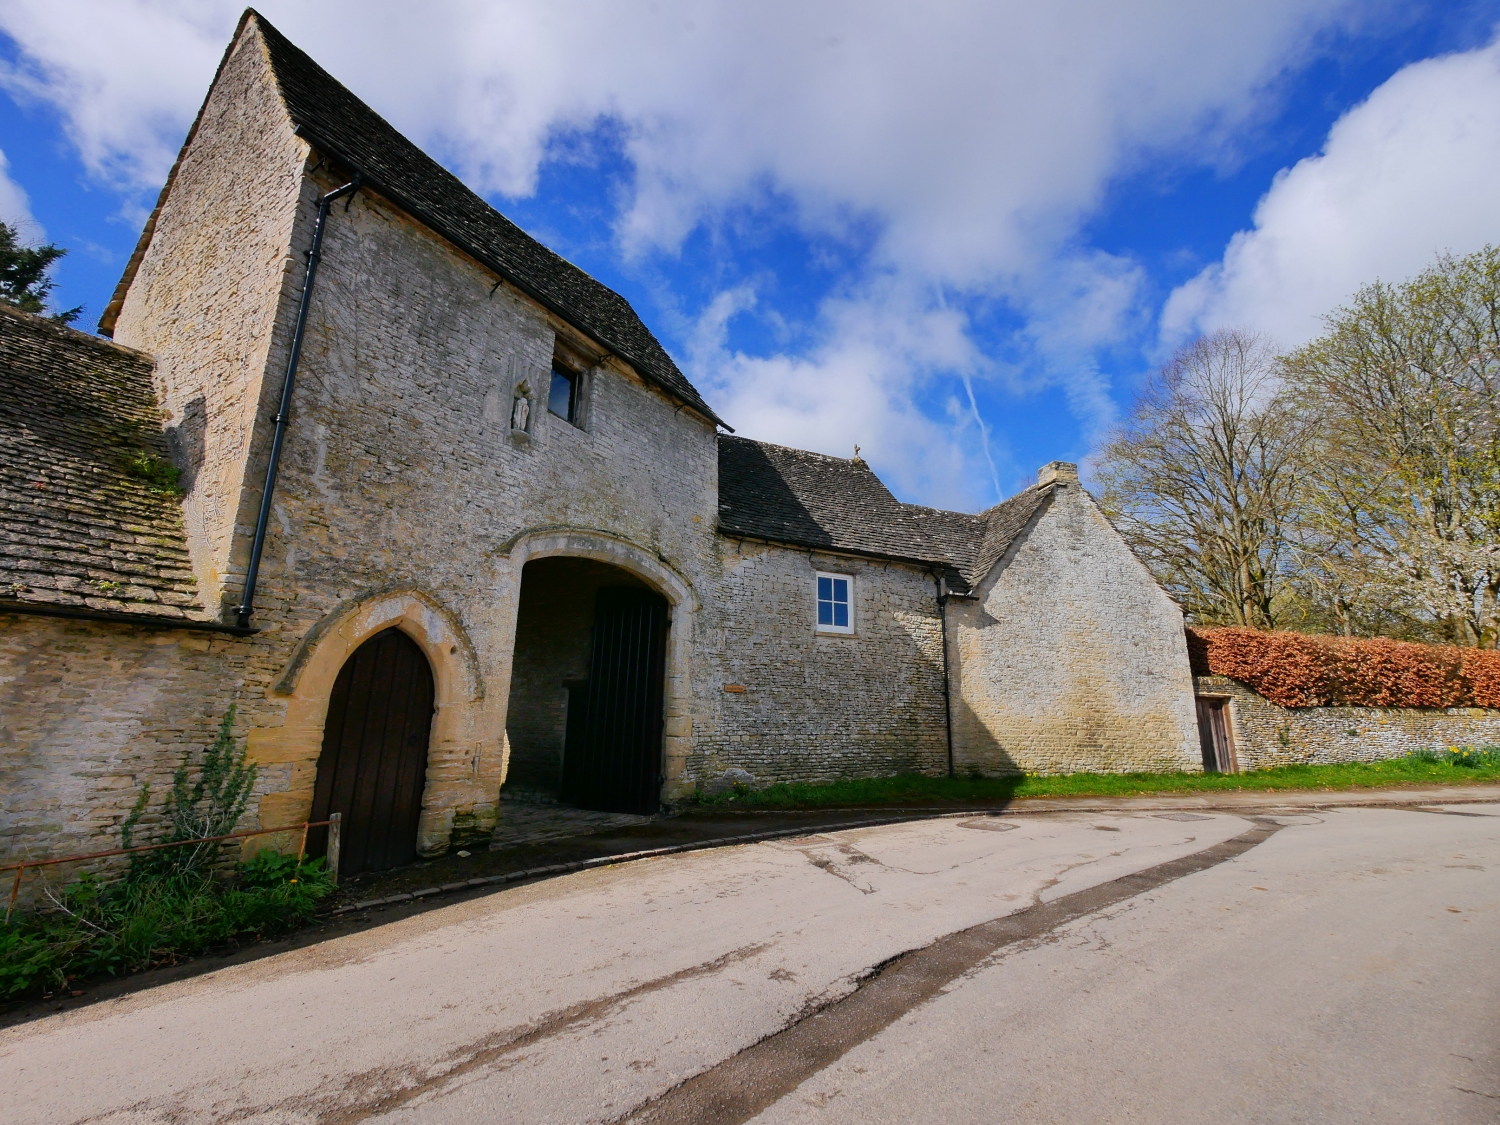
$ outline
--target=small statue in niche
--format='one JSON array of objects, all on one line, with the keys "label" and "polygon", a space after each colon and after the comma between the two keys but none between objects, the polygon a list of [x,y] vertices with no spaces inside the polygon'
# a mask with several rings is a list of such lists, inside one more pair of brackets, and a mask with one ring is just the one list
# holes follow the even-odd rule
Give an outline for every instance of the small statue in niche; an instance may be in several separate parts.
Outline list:
[{"label": "small statue in niche", "polygon": [[528,428],[531,409],[529,400],[530,388],[526,382],[522,382],[516,388],[511,420],[512,429],[517,431],[526,432]]}]

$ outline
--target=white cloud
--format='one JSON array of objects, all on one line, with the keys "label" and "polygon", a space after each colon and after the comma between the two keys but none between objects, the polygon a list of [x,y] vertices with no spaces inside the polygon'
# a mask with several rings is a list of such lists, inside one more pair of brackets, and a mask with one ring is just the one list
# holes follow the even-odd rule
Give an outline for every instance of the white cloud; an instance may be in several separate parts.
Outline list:
[{"label": "white cloud", "polygon": [[234,23],[212,5],[144,0],[85,0],[59,3],[54,0],[10,0],[0,11],[0,26],[25,52],[18,66],[0,68],[0,84],[15,97],[50,103],[60,111],[67,134],[89,169],[111,183],[134,189],[159,187],[201,100]]},{"label": "white cloud", "polygon": [[45,239],[45,232],[32,216],[28,196],[24,189],[11,178],[9,172],[9,162],[4,152],[0,150],[0,220],[18,229],[22,238],[29,241]]},{"label": "white cloud", "polygon": [[[1316,50],[1323,31],[1381,17],[1392,0],[1242,0],[1206,5],[1196,0],[953,0],[921,4],[892,0],[766,0],[750,5],[692,0],[572,0],[436,0],[425,4],[265,1],[267,17],[397,125],[483,191],[523,196],[536,188],[539,167],[566,133],[612,122],[632,166],[616,228],[622,254],[672,253],[698,225],[772,201],[811,234],[838,239],[855,230],[874,241],[862,267],[798,327],[809,346],[770,356],[716,353],[713,365],[693,364],[718,409],[745,433],[844,453],[857,439],[891,463],[898,491],[934,500],[989,476],[968,394],[934,409],[934,377],[999,378],[1010,368],[976,357],[967,321],[944,306],[943,295],[1008,307],[1026,319],[1016,346],[1027,354],[1027,386],[1060,382],[1087,431],[1109,421],[1108,387],[1088,352],[1130,326],[1140,286],[1134,265],[1077,248],[1075,238],[1113,179],[1157,160],[1176,165],[1219,161],[1237,127],[1265,112],[1267,89]],[[0,27],[21,46],[22,64],[0,76],[8,90],[55,105],[88,168],[140,192],[160,183],[240,11],[240,0],[11,0],[0,9]]]},{"label": "white cloud", "polygon": [[935,307],[899,279],[888,276],[876,280],[857,296],[827,300],[819,311],[819,337],[800,355],[753,356],[726,348],[727,324],[734,316],[755,310],[755,294],[746,287],[720,293],[696,325],[687,354],[688,371],[711,401],[743,433],[795,447],[848,457],[858,443],[864,456],[898,495],[921,496],[926,503],[973,506],[992,501],[995,487],[987,467],[974,473],[985,461],[984,438],[968,403],[951,396],[937,420],[917,408],[915,400],[940,371],[971,374],[985,365],[968,336],[963,314]]},{"label": "white cloud", "polygon": [[1255,210],[1254,228],[1234,235],[1221,260],[1172,293],[1163,315],[1163,335],[1169,342],[1195,331],[1233,325],[1264,331],[1286,347],[1303,342],[1321,330],[1321,317],[1337,308],[1360,286],[1378,278],[1394,282],[1417,273],[1444,250],[1461,254],[1500,240],[1500,208],[1496,204],[1500,172],[1500,45],[1423,61],[1402,69],[1332,127],[1321,153],[1281,172]]},{"label": "white cloud", "polygon": [[[1193,159],[1213,159],[1203,146],[1256,109],[1255,93],[1309,53],[1317,31],[1343,18],[1350,0],[1274,0],[1206,5],[1190,0],[1079,0],[1055,4],[953,0],[947,3],[777,0],[738,6],[683,0],[573,2],[298,3],[270,0],[266,15],[351,87],[419,140],[442,151],[477,187],[512,195],[533,191],[539,165],[558,129],[617,118],[636,169],[633,198],[620,230],[635,245],[673,247],[703,216],[776,190],[793,200],[806,222],[822,229],[856,217],[877,222],[886,260],[960,286],[1033,266],[1095,205],[1109,179],[1153,153],[1193,151]],[[11,0],[0,12],[0,26],[23,48],[26,63],[3,76],[9,89],[54,102],[89,167],[120,179],[159,184],[241,9],[238,0]]]}]

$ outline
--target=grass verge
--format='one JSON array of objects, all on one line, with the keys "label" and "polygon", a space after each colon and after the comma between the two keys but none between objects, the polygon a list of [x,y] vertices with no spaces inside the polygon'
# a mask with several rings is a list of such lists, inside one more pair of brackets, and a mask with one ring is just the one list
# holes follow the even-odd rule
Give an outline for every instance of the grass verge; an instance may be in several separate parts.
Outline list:
[{"label": "grass verge", "polygon": [[51,895],[50,910],[21,914],[0,926],[0,1001],[48,995],[69,989],[74,981],[107,974],[117,976],[175,962],[206,950],[285,933],[312,921],[318,902],[333,890],[319,859],[297,865],[295,858],[264,850],[254,861],[239,866],[230,879],[205,870],[174,871],[144,867],[109,885],[86,875]]},{"label": "grass verge", "polygon": [[697,803],[704,807],[772,809],[985,802],[1037,796],[1114,796],[1242,790],[1336,790],[1411,785],[1455,785],[1500,779],[1500,747],[1453,749],[1444,754],[1424,753],[1379,762],[1290,766],[1232,774],[1174,773],[1087,773],[993,777],[934,777],[912,774],[818,784],[779,784],[756,790],[741,786],[719,795],[700,797]]}]

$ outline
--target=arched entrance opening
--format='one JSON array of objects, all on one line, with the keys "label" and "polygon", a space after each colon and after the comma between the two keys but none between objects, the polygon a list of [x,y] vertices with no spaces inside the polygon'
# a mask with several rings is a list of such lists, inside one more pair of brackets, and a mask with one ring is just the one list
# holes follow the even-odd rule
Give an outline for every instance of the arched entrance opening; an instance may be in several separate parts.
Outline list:
[{"label": "arched entrance opening", "polygon": [[[316,775],[311,820],[326,820],[333,811],[342,815],[340,875],[389,869],[415,860],[435,696],[433,674],[426,656],[414,640],[394,626],[376,634],[358,647],[341,668],[331,692]],[[310,854],[326,852],[326,828],[309,836]]]},{"label": "arched entrance opening", "polygon": [[507,722],[510,756],[507,788],[553,796],[578,807],[614,812],[655,813],[660,802],[668,600],[630,571],[591,559],[553,556],[528,561],[523,569]]}]

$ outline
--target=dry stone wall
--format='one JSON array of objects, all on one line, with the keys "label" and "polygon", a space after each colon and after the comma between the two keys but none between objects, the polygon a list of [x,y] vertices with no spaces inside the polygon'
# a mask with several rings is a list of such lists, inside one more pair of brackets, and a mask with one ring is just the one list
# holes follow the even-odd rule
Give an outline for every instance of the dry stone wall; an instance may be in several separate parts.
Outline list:
[{"label": "dry stone wall", "polygon": [[958,772],[1004,773],[1201,769],[1181,611],[1161,590],[1076,481],[1057,489],[972,598],[950,601],[950,658],[953,666],[955,764]]},{"label": "dry stone wall", "polygon": [[1232,737],[1238,769],[1249,770],[1288,765],[1375,761],[1403,756],[1421,750],[1443,751],[1450,747],[1500,745],[1500,710],[1477,708],[1425,709],[1340,706],[1285,708],[1271,702],[1239,682],[1222,676],[1196,676],[1196,688],[1199,695],[1228,697]]}]

